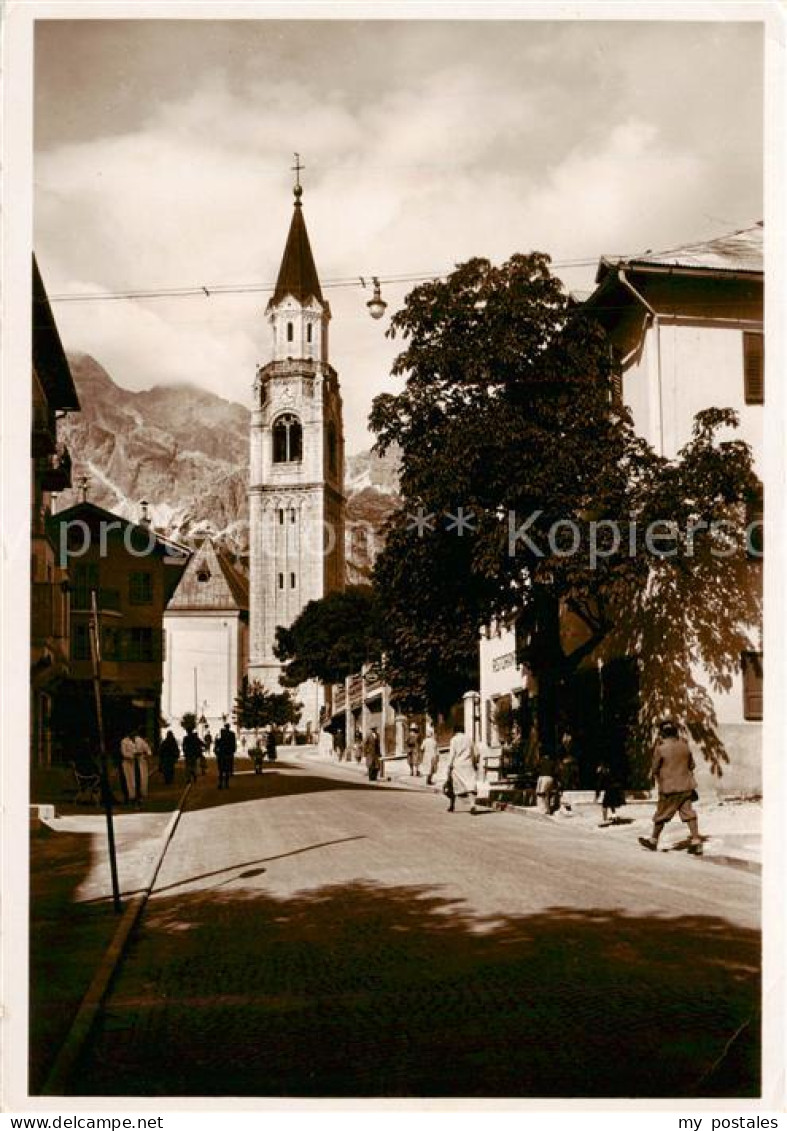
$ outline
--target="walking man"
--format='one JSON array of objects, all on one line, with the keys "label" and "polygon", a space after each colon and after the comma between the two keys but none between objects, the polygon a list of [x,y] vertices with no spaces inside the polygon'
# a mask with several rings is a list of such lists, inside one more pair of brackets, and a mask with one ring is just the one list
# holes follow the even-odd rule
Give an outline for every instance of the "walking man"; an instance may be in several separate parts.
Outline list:
[{"label": "walking man", "polygon": [[146,740],[141,737],[137,728],[132,728],[129,733],[121,742],[122,765],[128,794],[129,804],[133,802],[137,808],[141,808],[143,800],[147,797],[148,787],[150,748]]},{"label": "walking man", "polygon": [[456,797],[470,799],[470,814],[476,815],[477,775],[478,758],[475,745],[460,726],[456,724],[449,748],[449,757],[448,779],[451,784],[451,790],[447,795],[449,799],[449,812],[455,812]]},{"label": "walking man", "polygon": [[237,747],[237,742],[235,734],[230,728],[229,723],[225,723],[222,728],[215,742],[215,751],[218,769],[218,789],[229,789],[230,778],[234,770],[234,758]]},{"label": "walking man", "polygon": [[165,783],[169,785],[173,784],[175,767],[180,755],[180,749],[177,740],[170,728],[162,742],[159,751],[159,764]]},{"label": "walking man", "polygon": [[407,759],[410,770],[410,776],[421,776],[421,772],[420,767],[423,756],[422,749],[418,737],[418,728],[416,724],[411,724],[409,730],[406,747],[407,747]]},{"label": "walking man", "polygon": [[439,766],[439,753],[436,739],[432,728],[428,726],[422,745],[422,757],[428,768],[428,775],[426,781],[426,785],[431,785]]},{"label": "walking man", "polygon": [[191,783],[196,782],[198,770],[203,757],[203,742],[196,733],[194,724],[190,723],[186,728],[186,734],[182,742],[182,746],[187,772],[187,780]]},{"label": "walking man", "polygon": [[698,829],[698,820],[692,802],[697,800],[696,783],[694,772],[695,764],[687,742],[680,736],[678,727],[674,720],[668,719],[659,724],[657,739],[654,750],[651,773],[659,793],[657,806],[653,820],[653,831],[651,837],[638,837],[640,845],[651,851],[656,851],[664,826],[678,813],[681,819],[688,827],[690,835],[689,854],[702,855],[702,842]]},{"label": "walking man", "polygon": [[381,750],[379,735],[376,727],[372,727],[364,743],[364,752],[368,775],[370,781],[376,781],[378,777],[382,765]]}]

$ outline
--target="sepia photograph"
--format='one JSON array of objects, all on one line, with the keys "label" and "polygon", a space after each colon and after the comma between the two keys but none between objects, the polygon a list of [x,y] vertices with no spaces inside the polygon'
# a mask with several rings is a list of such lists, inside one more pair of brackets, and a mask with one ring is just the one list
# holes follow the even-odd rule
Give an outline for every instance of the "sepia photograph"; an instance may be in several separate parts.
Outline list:
[{"label": "sepia photograph", "polygon": [[29,737],[13,754],[30,846],[13,860],[25,896],[13,909],[25,931],[25,1040],[15,1042],[15,1098],[130,1110],[141,1101],[227,1104],[256,1100],[678,1102],[744,1110],[775,1101],[762,1058],[784,1053],[763,1035],[763,926],[776,910],[762,884],[771,759],[764,703],[768,600],[763,514],[770,511],[774,363],[766,338],[767,186],[767,5],[698,5],[680,18],[590,18],[508,7],[497,16],[301,8],[229,15],[72,4],[30,18],[30,241],[15,278],[29,315],[29,355],[3,367],[25,421],[12,561],[30,602],[12,664],[30,699],[3,696]]}]

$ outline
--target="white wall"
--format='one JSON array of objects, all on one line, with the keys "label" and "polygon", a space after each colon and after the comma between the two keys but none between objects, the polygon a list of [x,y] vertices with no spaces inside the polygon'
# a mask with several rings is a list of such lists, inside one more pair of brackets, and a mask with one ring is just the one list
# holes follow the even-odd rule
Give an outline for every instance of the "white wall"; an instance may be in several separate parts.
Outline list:
[{"label": "white wall", "polygon": [[166,653],[162,701],[162,714],[177,730],[180,719],[185,712],[195,710],[194,672],[197,671],[197,714],[204,712],[214,729],[225,713],[231,718],[240,678],[239,663],[240,648],[239,617],[231,613],[197,614],[180,612],[165,613]]},{"label": "white wall", "polygon": [[[750,322],[725,327],[718,324],[680,324],[667,321],[660,325],[660,401],[665,456],[672,458],[690,439],[695,413],[710,407],[733,408],[739,413],[740,427],[720,437],[742,439],[751,445],[758,474],[764,477],[763,406],[744,403],[743,330],[754,328]],[[719,732],[731,759],[720,777],[711,774],[703,763],[697,768],[701,795],[759,792],[762,723],[744,719],[742,674],[733,672],[729,689],[716,689],[700,665],[695,676],[708,689],[719,724]],[[640,361],[624,374],[624,401],[631,408],[637,430],[659,450],[658,415],[659,397],[654,328],[650,326]],[[757,640],[751,640],[752,650],[760,649]]]},{"label": "white wall", "polygon": [[494,747],[500,743],[495,726],[488,728],[487,721],[494,710],[494,702],[498,697],[522,691],[525,684],[524,669],[516,664],[516,635],[514,629],[491,625],[488,634],[482,633],[479,642],[479,661],[482,737]]},{"label": "white wall", "polygon": [[[741,427],[728,435],[745,440],[752,446],[756,464],[762,474],[764,457],[763,438],[763,406],[745,404],[743,366],[743,328],[734,326],[677,324],[667,321],[660,324],[661,409],[664,437],[664,454],[671,459],[690,438],[693,419],[698,411],[711,407],[731,407],[739,413]],[[658,448],[658,400],[655,329],[650,326],[639,363],[624,374],[624,401],[632,409],[636,430]]]}]

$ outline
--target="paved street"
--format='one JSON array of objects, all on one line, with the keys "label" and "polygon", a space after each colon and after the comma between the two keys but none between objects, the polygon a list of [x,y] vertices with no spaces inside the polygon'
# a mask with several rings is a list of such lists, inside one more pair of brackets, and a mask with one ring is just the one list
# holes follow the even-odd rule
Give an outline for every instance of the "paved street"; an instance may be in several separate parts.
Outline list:
[{"label": "paved street", "polygon": [[228,792],[217,792],[214,778],[201,780],[192,793],[138,931],[114,985],[103,1021],[83,1058],[74,1092],[90,1095],[625,1096],[758,1095],[759,885],[757,877],[735,869],[708,866],[682,853],[646,854],[619,829],[614,837],[504,813],[446,813],[443,797],[390,785],[367,785],[341,766],[311,765],[304,759],[267,768],[264,777],[237,774]]}]

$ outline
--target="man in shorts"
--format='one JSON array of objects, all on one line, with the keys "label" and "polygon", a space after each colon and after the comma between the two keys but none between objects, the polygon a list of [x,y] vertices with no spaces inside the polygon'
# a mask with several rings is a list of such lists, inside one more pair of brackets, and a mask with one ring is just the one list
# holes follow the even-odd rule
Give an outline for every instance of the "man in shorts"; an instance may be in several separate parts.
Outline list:
[{"label": "man in shorts", "polygon": [[654,815],[652,837],[638,837],[640,845],[651,851],[656,851],[659,839],[664,827],[677,813],[688,827],[690,835],[689,854],[702,855],[702,841],[699,834],[697,816],[692,804],[697,799],[696,780],[693,773],[695,766],[688,744],[680,735],[677,724],[669,718],[658,725],[658,736],[654,750],[651,773],[659,792],[657,807]]}]

